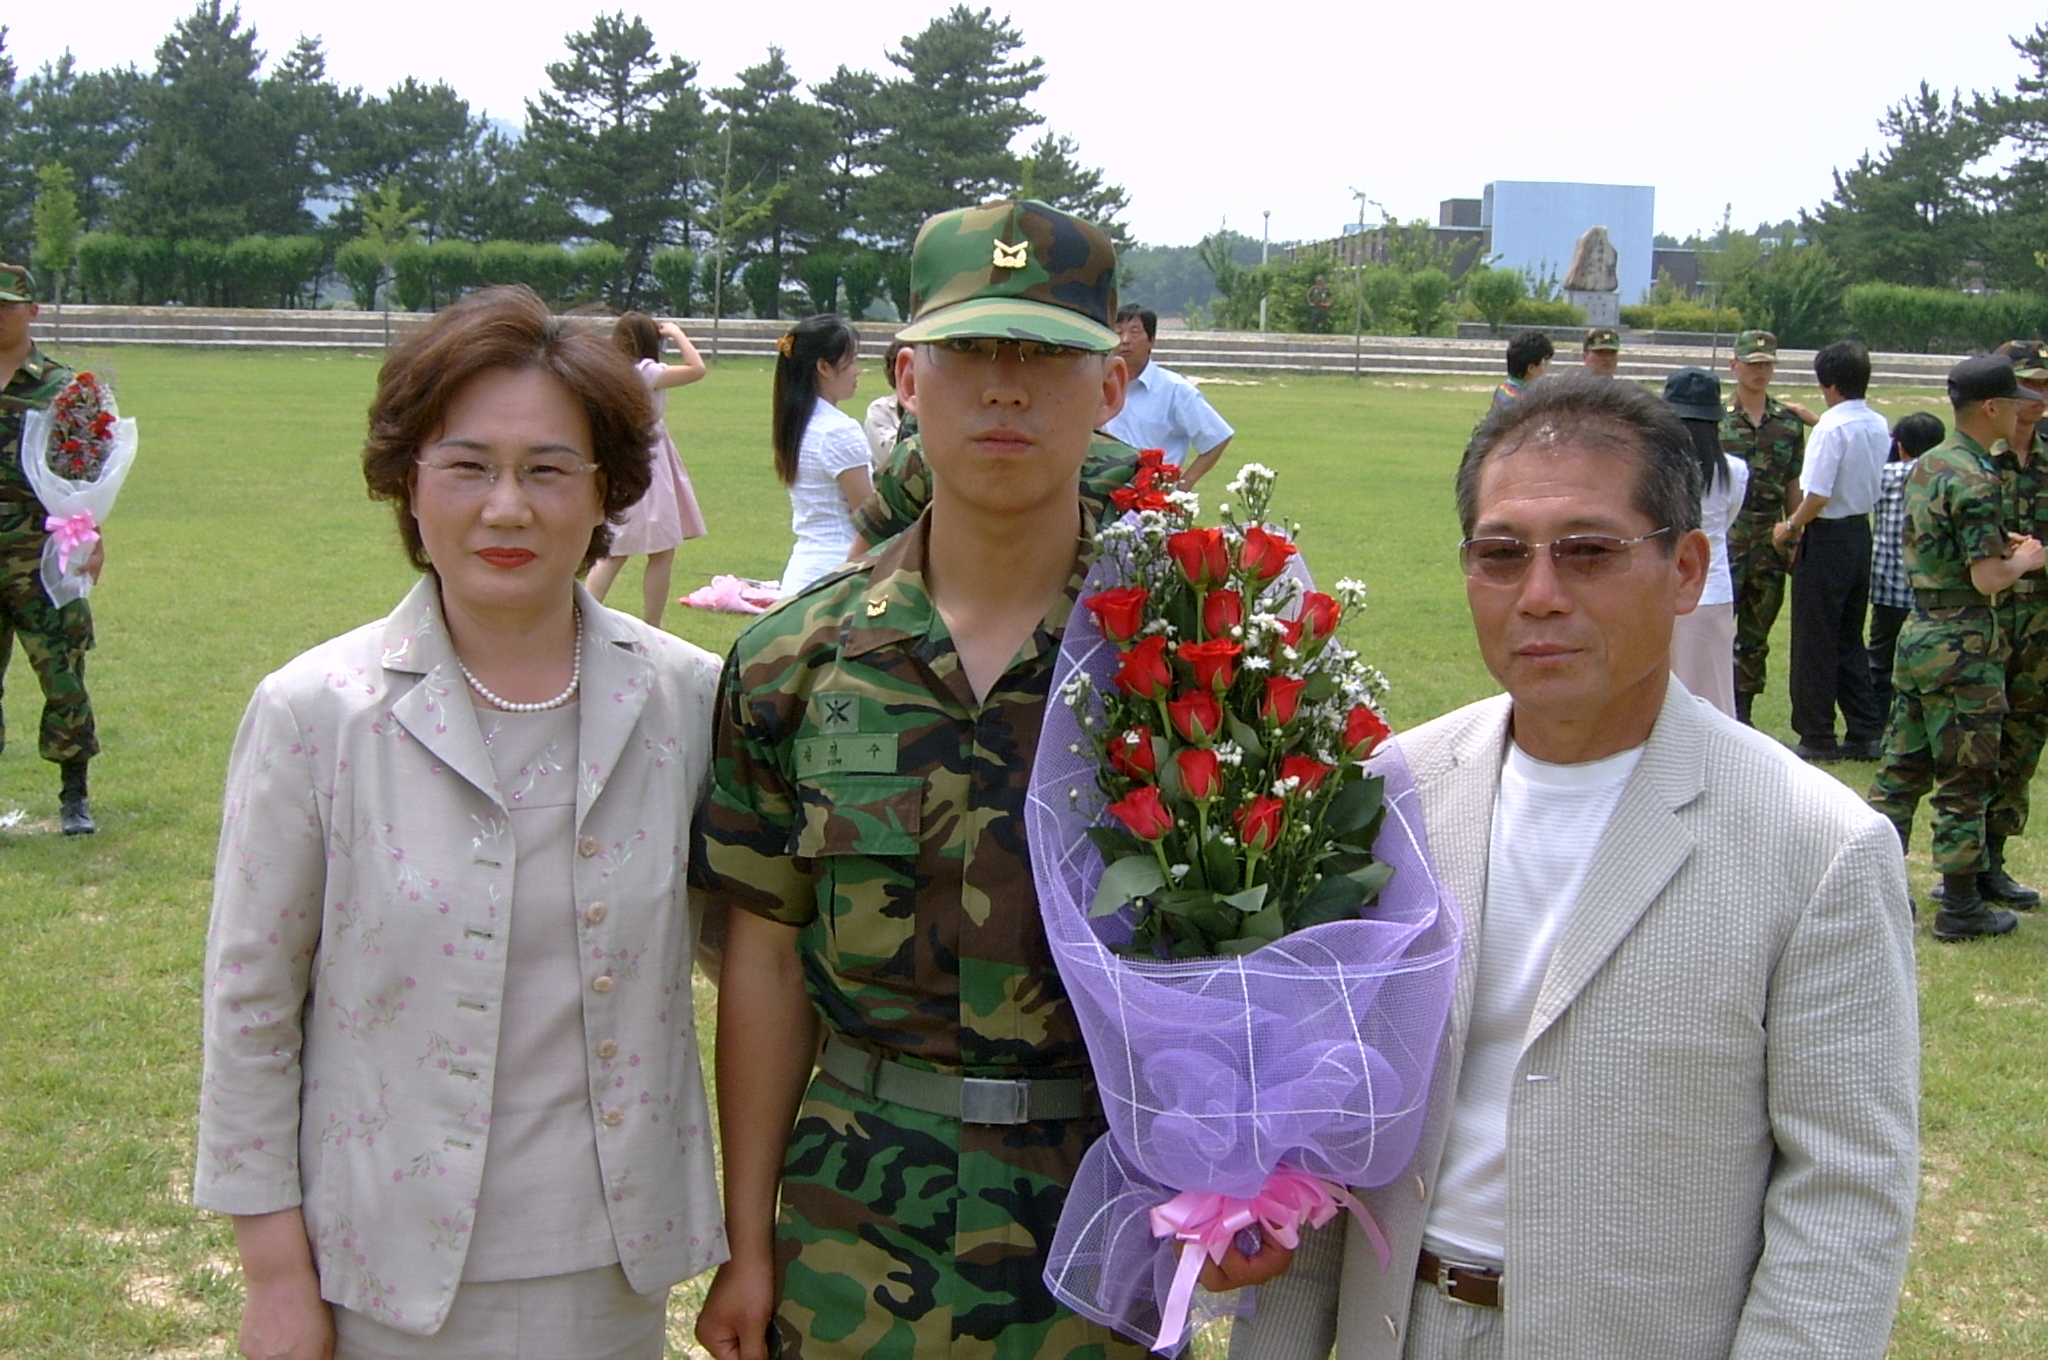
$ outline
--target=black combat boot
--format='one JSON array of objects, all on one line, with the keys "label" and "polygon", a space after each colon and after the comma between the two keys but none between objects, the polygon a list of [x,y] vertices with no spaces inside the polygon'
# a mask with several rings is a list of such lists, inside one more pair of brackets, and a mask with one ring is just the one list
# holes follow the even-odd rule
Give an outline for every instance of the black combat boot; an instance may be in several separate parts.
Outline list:
[{"label": "black combat boot", "polygon": [[65,836],[93,835],[97,829],[89,808],[87,777],[89,759],[79,758],[61,763],[62,787],[60,799],[60,827]]},{"label": "black combat boot", "polygon": [[2004,866],[2004,848],[2006,837],[1989,834],[1986,839],[1986,870],[1977,875],[1978,892],[1986,900],[2016,910],[2031,910],[2040,904],[2040,892],[2019,883],[2008,874]]},{"label": "black combat boot", "polygon": [[1734,697],[1735,701],[1735,717],[1739,723],[1753,726],[1751,711],[1754,696],[1752,692],[1737,690]]},{"label": "black combat boot", "polygon": [[1994,907],[1984,900],[1978,889],[1978,873],[1968,872],[1943,875],[1943,894],[1933,928],[1934,939],[1944,942],[1954,942],[2008,933],[2015,929],[2018,918],[2010,911]]}]

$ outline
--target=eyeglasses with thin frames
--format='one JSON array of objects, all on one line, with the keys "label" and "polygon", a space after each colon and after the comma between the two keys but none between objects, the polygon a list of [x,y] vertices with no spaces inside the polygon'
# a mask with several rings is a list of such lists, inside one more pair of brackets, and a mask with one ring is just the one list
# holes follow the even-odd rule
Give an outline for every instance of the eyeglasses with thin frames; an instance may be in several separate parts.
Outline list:
[{"label": "eyeglasses with thin frames", "polygon": [[1633,548],[1672,531],[1669,525],[1636,538],[1594,534],[1571,535],[1548,542],[1532,543],[1506,536],[1470,538],[1460,543],[1461,560],[1467,577],[1486,585],[1512,586],[1523,579],[1537,549],[1547,549],[1555,572],[1567,582],[1592,581],[1627,571]]},{"label": "eyeglasses with thin frames", "polygon": [[495,486],[502,474],[509,470],[518,486],[529,496],[540,499],[569,495],[579,484],[582,477],[597,470],[599,464],[561,455],[530,458],[510,466],[478,458],[443,457],[416,459],[416,465],[424,469],[436,482],[457,495],[482,496]]}]

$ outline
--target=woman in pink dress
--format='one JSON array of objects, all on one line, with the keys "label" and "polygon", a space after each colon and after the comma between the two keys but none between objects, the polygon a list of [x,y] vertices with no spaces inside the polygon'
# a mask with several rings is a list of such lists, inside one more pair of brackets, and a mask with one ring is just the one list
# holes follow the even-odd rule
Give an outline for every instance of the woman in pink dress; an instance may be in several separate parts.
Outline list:
[{"label": "woman in pink dress", "polygon": [[[670,593],[674,550],[682,541],[703,536],[707,531],[686,470],[665,425],[665,392],[698,381],[706,374],[706,365],[684,332],[672,321],[657,322],[642,312],[627,312],[619,317],[613,332],[613,344],[631,358],[652,392],[658,438],[651,451],[652,479],[648,492],[629,509],[624,520],[614,529],[610,553],[590,568],[586,588],[601,603],[629,555],[645,554],[648,558],[643,583],[643,618],[651,625],[659,628]],[[664,364],[659,358],[664,337],[674,343],[684,358],[681,364]]]}]

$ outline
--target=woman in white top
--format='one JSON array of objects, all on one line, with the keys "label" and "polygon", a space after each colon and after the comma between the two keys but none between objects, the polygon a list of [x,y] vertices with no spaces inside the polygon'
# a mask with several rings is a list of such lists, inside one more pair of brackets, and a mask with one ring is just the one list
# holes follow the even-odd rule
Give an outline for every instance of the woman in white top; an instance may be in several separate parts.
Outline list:
[{"label": "woman in white top", "polygon": [[856,535],[851,513],[871,495],[870,449],[860,424],[837,408],[856,391],[859,373],[857,332],[838,315],[824,314],[803,319],[778,342],[772,433],[776,472],[790,493],[795,544],[781,577],[782,595],[793,595],[845,562]]},{"label": "woman in white top", "polygon": [[[630,358],[652,394],[657,436],[650,452],[652,481],[646,494],[630,508],[614,530],[610,552],[589,569],[586,588],[601,603],[629,555],[648,555],[643,582],[643,619],[659,628],[669,596],[675,548],[682,542],[705,535],[706,527],[687,472],[665,423],[665,391],[701,380],[708,368],[681,327],[635,311],[622,314],[613,328],[613,344]],[[684,362],[666,365],[660,358],[664,338],[676,345]]]},{"label": "woman in white top", "polygon": [[1696,609],[1676,618],[1672,646],[1672,670],[1686,688],[1732,718],[1735,714],[1733,666],[1734,623],[1732,578],[1728,561],[1727,529],[1743,503],[1750,471],[1745,461],[1723,453],[1719,440],[1719,422],[1723,412],[1719,379],[1705,369],[1689,366],[1668,376],[1663,396],[1691,435],[1702,478],[1701,528],[1710,541],[1712,555],[1706,584]]}]

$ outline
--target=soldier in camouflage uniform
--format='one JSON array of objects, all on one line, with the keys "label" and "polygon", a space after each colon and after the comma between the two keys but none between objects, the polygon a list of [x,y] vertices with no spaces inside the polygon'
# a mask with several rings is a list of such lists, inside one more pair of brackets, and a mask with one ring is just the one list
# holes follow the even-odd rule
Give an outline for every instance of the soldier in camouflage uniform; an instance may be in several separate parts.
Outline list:
[{"label": "soldier in camouflage uniform", "polygon": [[[2002,727],[1998,777],[1986,815],[1986,869],[1979,879],[1980,894],[2002,905],[2024,910],[2039,905],[2040,893],[2013,880],[2004,865],[2005,841],[2026,831],[2030,807],[2030,786],[2048,739],[2048,574],[2033,572],[2015,582],[1997,607],[2009,642],[2006,679],[2008,709]],[[2048,435],[2040,428],[2048,397],[2048,348],[2038,341],[2013,341],[1998,351],[2013,360],[2022,405],[2010,445],[1994,450],[1993,459],[2004,488],[2004,523],[2009,530],[2040,537],[2048,515]]]},{"label": "soldier in camouflage uniform", "polygon": [[[89,834],[96,830],[88,803],[87,766],[99,749],[84,673],[85,654],[95,644],[89,602],[82,599],[57,608],[44,590],[40,575],[47,513],[32,491],[20,462],[25,413],[48,406],[73,372],[41,352],[31,338],[29,326],[38,313],[32,276],[20,266],[0,265],[0,372],[9,375],[0,392],[0,679],[17,637],[44,694],[39,747],[43,757],[61,770],[60,825],[65,835]],[[0,748],[5,744],[4,718],[0,718]]]},{"label": "soldier in camouflage uniform", "polygon": [[[928,220],[913,251],[913,315],[897,385],[916,405],[933,500],[906,533],[778,606],[741,635],[724,673],[712,786],[698,817],[700,884],[731,907],[721,981],[719,1083],[731,1252],[699,1316],[698,1337],[718,1360],[787,1356],[906,1360],[911,1356],[1137,1358],[1140,1347],[1072,1314],[1047,1291],[1042,1275],[1064,1196],[1084,1151],[1103,1130],[1081,1034],[1043,932],[1024,832],[1024,799],[1055,658],[1089,563],[1098,508],[1084,503],[1079,476],[1093,429],[1119,407],[1126,371],[1114,355],[1114,250],[1097,228],[1036,202],[997,202]],[[817,1018],[826,1032],[817,1077],[810,1079]]]},{"label": "soldier in camouflage uniform", "polygon": [[1769,636],[1784,602],[1789,556],[1773,543],[1772,526],[1790,514],[1801,499],[1798,476],[1803,459],[1805,431],[1817,418],[1805,407],[1777,400],[1767,392],[1777,358],[1777,340],[1771,332],[1751,329],[1738,335],[1730,365],[1737,389],[1719,426],[1722,452],[1744,459],[1751,473],[1743,507],[1727,531],[1728,556],[1733,578],[1736,637],[1734,646],[1737,717],[1749,723],[1752,701],[1765,687]]},{"label": "soldier in camouflage uniform", "polygon": [[1963,361],[1950,372],[1948,387],[1956,418],[1952,438],[1922,456],[1906,484],[1905,566],[1915,593],[1914,611],[1901,628],[1895,656],[1895,702],[1883,760],[1869,795],[1872,805],[1891,819],[1905,843],[1920,798],[1933,788],[1932,856],[1944,890],[1933,933],[1938,940],[1951,941],[2005,933],[2017,923],[2011,912],[1989,905],[1980,894],[1977,877],[1984,869],[1985,810],[1998,772],[2008,646],[1992,599],[2048,560],[2036,538],[2008,533],[2003,520],[2003,494],[1990,449],[2014,433],[2019,391],[2009,359],[1991,356]]}]

